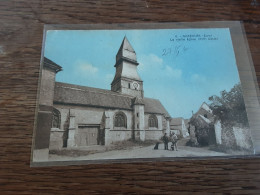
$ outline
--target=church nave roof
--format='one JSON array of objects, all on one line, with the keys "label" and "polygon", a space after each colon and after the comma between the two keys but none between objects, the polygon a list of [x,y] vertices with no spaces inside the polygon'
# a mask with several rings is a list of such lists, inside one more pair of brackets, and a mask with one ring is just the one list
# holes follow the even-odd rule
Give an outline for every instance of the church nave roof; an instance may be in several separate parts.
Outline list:
[{"label": "church nave roof", "polygon": [[[58,82],[55,82],[54,103],[61,104],[67,104],[80,105],[96,107],[100,107],[116,109],[121,109],[132,110],[133,98],[135,97],[128,95],[122,94],[108,90],[89,87],[70,84]],[[144,98],[143,101],[145,105],[145,113],[150,113],[163,114],[167,117],[170,117],[169,113],[168,113],[159,100],[150,98]]]}]

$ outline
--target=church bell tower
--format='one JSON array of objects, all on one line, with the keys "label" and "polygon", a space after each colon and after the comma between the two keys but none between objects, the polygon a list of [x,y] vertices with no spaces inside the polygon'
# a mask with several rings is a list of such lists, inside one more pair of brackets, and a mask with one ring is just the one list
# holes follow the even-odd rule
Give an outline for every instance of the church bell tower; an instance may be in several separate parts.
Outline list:
[{"label": "church bell tower", "polygon": [[124,94],[130,95],[136,97],[143,98],[143,82],[138,74],[137,70],[137,66],[139,65],[136,58],[136,53],[125,36],[124,38],[118,52],[116,56],[116,64],[113,66],[116,67],[116,73],[114,78],[111,84],[111,90],[117,92]]}]

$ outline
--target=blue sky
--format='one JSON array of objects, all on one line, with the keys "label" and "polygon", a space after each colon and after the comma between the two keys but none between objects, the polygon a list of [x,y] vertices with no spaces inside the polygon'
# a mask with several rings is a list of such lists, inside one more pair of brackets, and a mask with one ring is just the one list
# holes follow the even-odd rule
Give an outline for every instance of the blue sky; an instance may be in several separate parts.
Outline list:
[{"label": "blue sky", "polygon": [[[136,52],[139,64],[138,68],[138,72],[144,82],[144,93],[145,97],[155,98],[160,100],[172,117],[181,117],[190,118],[192,111],[196,112],[204,101],[208,103],[208,98],[212,95],[219,95],[221,90],[230,90],[239,80],[229,29],[225,28],[217,29],[176,29],[154,30],[48,30],[46,36],[44,55],[51,60],[63,67],[63,71],[59,72],[56,77],[57,81],[105,89],[109,89],[115,73],[115,57],[125,35]],[[195,40],[188,39],[195,37]]]}]

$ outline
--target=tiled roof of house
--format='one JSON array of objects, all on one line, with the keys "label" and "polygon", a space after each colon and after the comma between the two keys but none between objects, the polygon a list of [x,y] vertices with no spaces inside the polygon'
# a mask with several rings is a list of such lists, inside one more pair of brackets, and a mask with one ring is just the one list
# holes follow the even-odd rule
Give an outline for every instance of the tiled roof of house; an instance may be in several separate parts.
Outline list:
[{"label": "tiled roof of house", "polygon": [[[70,104],[79,105],[83,105],[97,107],[103,107],[108,108],[121,109],[132,110],[133,97],[128,95],[122,94],[108,90],[89,87],[70,84],[58,82],[56,82],[55,85],[54,99],[54,103]],[[155,99],[147,98],[143,99],[145,106],[145,113],[150,113],[163,114],[167,117],[170,117],[169,113],[168,113],[159,100]]]},{"label": "tiled roof of house", "polygon": [[203,102],[203,103],[200,108],[201,108],[207,111],[207,112],[212,114],[212,111],[207,103]]},{"label": "tiled roof of house", "polygon": [[171,118],[170,125],[171,126],[177,126],[182,125],[182,122],[183,118],[181,117],[177,118]]}]

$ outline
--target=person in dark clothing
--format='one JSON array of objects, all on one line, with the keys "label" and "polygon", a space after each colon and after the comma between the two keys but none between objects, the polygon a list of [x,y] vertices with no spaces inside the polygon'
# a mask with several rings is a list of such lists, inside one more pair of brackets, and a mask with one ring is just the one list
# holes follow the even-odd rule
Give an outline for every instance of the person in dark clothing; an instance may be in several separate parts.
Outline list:
[{"label": "person in dark clothing", "polygon": [[162,139],[164,143],[164,149],[167,150],[168,150],[168,145],[169,139],[166,133],[165,133]]}]

